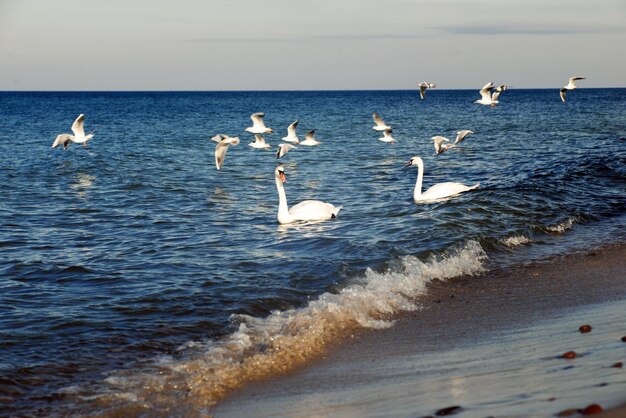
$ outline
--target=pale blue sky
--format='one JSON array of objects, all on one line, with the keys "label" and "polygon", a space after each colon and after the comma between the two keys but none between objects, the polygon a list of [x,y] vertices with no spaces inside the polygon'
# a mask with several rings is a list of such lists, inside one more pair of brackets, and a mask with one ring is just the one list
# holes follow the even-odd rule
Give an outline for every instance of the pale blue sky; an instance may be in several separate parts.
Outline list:
[{"label": "pale blue sky", "polygon": [[434,81],[441,88],[479,88],[489,80],[521,88],[563,86],[571,75],[587,76],[581,87],[626,86],[626,0],[207,0],[0,0],[0,90],[241,90],[306,89],[413,89],[422,80]]}]

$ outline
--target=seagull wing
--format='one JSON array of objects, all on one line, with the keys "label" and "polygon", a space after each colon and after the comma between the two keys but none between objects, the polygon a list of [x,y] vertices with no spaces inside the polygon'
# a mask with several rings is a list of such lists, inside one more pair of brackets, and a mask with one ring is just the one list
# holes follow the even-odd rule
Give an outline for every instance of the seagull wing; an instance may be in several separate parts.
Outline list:
[{"label": "seagull wing", "polygon": [[586,77],[578,76],[574,76],[569,79],[569,83],[573,83],[578,80],[582,80],[586,79]]},{"label": "seagull wing", "polygon": [[392,131],[388,129],[386,129],[383,133],[383,137],[390,140],[393,140],[391,133]]},{"label": "seagull wing", "polygon": [[263,117],[266,115],[262,112],[258,112],[251,115],[251,119],[253,122],[253,127],[256,128],[265,128],[265,123],[264,125]]},{"label": "seagull wing", "polygon": [[439,136],[435,136],[431,138],[434,141],[434,145],[436,153],[437,154],[444,152],[447,148],[443,147],[442,143],[445,141],[449,141],[449,139],[445,137]]},{"label": "seagull wing", "polygon": [[423,83],[421,83],[420,86],[420,96],[422,100],[423,100],[425,96],[425,92],[428,87],[428,86]]},{"label": "seagull wing", "polygon": [[437,85],[433,83],[427,83],[429,88],[436,88]]},{"label": "seagull wing", "polygon": [[491,100],[495,102],[498,98],[501,92],[500,90],[496,90],[495,93],[494,91],[491,97]]},{"label": "seagull wing", "polygon": [[561,88],[560,91],[560,97],[563,103],[565,103],[566,99],[566,95],[567,89],[563,88]]},{"label": "seagull wing", "polygon": [[315,136],[314,138],[315,130],[311,130],[313,131],[309,131],[305,136],[305,140],[310,140],[315,141]]},{"label": "seagull wing", "polygon": [[58,146],[62,144],[65,150],[69,146],[70,142],[74,137],[72,135],[68,134],[59,134],[56,138],[52,145],[52,148],[56,148]]},{"label": "seagull wing", "polygon": [[255,142],[259,144],[265,145],[265,138],[260,134],[255,134]]},{"label": "seagull wing", "polygon": [[290,144],[280,144],[276,156],[277,160],[287,154],[290,149],[296,149],[296,147]]},{"label": "seagull wing", "polygon": [[372,116],[373,116],[374,121],[377,127],[378,126],[385,126],[385,123],[383,119],[375,112],[374,112]]},{"label": "seagull wing", "polygon": [[470,130],[462,130],[457,132],[457,136],[454,143],[456,144],[460,143],[469,135],[473,134],[474,132]]},{"label": "seagull wing", "polygon": [[296,137],[296,128],[299,122],[299,120],[297,120],[292,123],[292,125],[291,123],[287,129],[289,138],[290,137]]},{"label": "seagull wing", "polygon": [[71,127],[71,129],[75,136],[82,137],[80,136],[85,136],[84,129],[84,114],[80,114],[73,123]]},{"label": "seagull wing", "polygon": [[218,134],[214,136],[209,139],[216,142],[219,142],[223,140],[224,139],[228,138],[228,136],[224,134]]},{"label": "seagull wing", "polygon": [[492,82],[488,82],[484,87],[479,90],[481,97],[485,100],[491,100],[491,90],[492,90],[494,86]]}]

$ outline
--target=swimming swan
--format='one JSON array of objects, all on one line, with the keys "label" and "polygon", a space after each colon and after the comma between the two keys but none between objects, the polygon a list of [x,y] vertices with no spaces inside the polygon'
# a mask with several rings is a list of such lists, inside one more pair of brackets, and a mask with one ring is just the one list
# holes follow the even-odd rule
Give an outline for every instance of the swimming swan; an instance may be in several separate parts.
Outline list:
[{"label": "swimming swan", "polygon": [[453,196],[464,192],[476,189],[479,187],[479,183],[476,184],[470,187],[463,184],[462,183],[450,182],[439,183],[432,186],[423,193],[422,192],[422,185],[424,168],[423,161],[419,156],[414,156],[409,162],[405,164],[405,167],[412,166],[418,166],[418,174],[413,196],[415,203],[424,203]]},{"label": "swimming swan", "polygon": [[280,224],[286,224],[298,221],[322,221],[337,217],[342,206],[336,207],[331,204],[316,200],[305,200],[289,208],[283,183],[286,181],[283,165],[279,165],[275,170],[275,181],[279,196],[279,203],[277,219]]}]

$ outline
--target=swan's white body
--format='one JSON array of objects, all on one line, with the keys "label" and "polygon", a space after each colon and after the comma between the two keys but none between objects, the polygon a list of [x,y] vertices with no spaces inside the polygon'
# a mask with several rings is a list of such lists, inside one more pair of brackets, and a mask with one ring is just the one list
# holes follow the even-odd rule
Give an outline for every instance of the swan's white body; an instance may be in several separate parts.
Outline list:
[{"label": "swan's white body", "polygon": [[499,92],[494,99],[492,96],[491,91],[494,87],[493,83],[489,82],[479,91],[481,98],[480,100],[476,100],[474,103],[478,104],[494,106],[499,103],[497,100]]},{"label": "swan's white body", "polygon": [[434,142],[434,147],[437,155],[455,147],[455,145],[453,144],[444,144],[444,142],[449,141],[449,139],[445,137],[441,136],[435,136],[431,138]]},{"label": "swan's white body", "polygon": [[245,131],[255,134],[260,134],[271,133],[274,131],[270,128],[266,127],[264,123],[263,118],[265,114],[262,112],[252,114],[250,119],[254,122],[252,127],[245,128]]},{"label": "swan's white body", "polygon": [[299,145],[308,146],[315,146],[321,144],[321,142],[317,141],[315,138],[314,133],[315,135],[315,130],[312,130],[305,135],[305,140],[299,142]]},{"label": "swan's white body", "polygon": [[432,186],[424,192],[422,194],[422,186],[424,167],[422,158],[415,156],[405,166],[418,166],[418,174],[414,190],[413,196],[415,203],[426,203],[454,196],[464,192],[476,189],[480,186],[478,183],[472,186],[467,186],[461,183],[451,182],[438,183]]},{"label": "swan's white body", "polygon": [[217,144],[215,150],[215,159],[216,167],[219,172],[223,164],[227,150],[230,145],[237,145],[240,143],[240,139],[237,137],[231,137],[227,135],[222,134],[218,134],[210,139],[218,143]]},{"label": "swan's white body", "polygon": [[382,138],[379,138],[380,141],[390,143],[394,143],[395,141],[395,140],[391,135],[391,130],[385,130]]},{"label": "swan's white body", "polygon": [[286,182],[283,165],[279,165],[275,171],[275,180],[277,189],[279,196],[279,203],[277,219],[280,224],[287,224],[299,221],[324,221],[336,217],[342,207],[335,207],[334,205],[317,200],[305,200],[289,208],[283,183]]},{"label": "swan's white body", "polygon": [[288,134],[287,136],[282,138],[283,141],[290,142],[296,144],[298,144],[300,141],[296,133],[296,128],[299,122],[300,121],[296,120],[287,128]]},{"label": "swan's white body", "polygon": [[290,149],[298,149],[294,145],[282,143],[278,145],[278,150],[276,154],[276,158],[278,159],[283,157],[284,156],[288,153]]},{"label": "swan's white body", "polygon": [[271,148],[271,145],[265,142],[265,138],[260,134],[255,134],[255,141],[251,143],[249,143],[249,147],[250,146],[257,149],[267,149]]},{"label": "swan's white body", "polygon": [[85,136],[84,127],[84,114],[80,114],[72,124],[71,129],[74,135],[66,134],[59,134],[55,139],[52,145],[52,149],[58,147],[56,146],[63,145],[64,150],[68,148],[71,142],[79,144],[83,144],[83,146],[87,147],[87,142],[93,138],[93,132]]},{"label": "swan's white body", "polygon": [[418,85],[420,89],[420,96],[422,100],[425,98],[425,93],[428,88],[436,88],[436,84],[431,83],[424,81],[423,82],[418,84]]},{"label": "swan's white body", "polygon": [[560,96],[561,100],[565,103],[566,97],[566,92],[569,90],[575,90],[577,87],[575,83],[578,80],[582,80],[586,78],[581,76],[580,76],[570,77],[567,85],[560,89]]},{"label": "swan's white body", "polygon": [[470,130],[460,130],[462,131],[457,131],[457,135],[454,143],[455,145],[460,143],[463,142],[466,137],[470,135],[474,134],[474,132]]},{"label": "swan's white body", "polygon": [[381,132],[387,130],[392,131],[392,128],[386,124],[382,118],[381,118],[376,112],[372,114],[375,124],[376,125],[372,127],[373,130]]}]

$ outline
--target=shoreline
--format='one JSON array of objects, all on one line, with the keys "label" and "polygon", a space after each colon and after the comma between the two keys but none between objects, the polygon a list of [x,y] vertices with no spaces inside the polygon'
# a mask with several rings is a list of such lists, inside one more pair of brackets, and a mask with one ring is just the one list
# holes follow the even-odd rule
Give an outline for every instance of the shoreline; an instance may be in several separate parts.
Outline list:
[{"label": "shoreline", "polygon": [[[439,408],[454,405],[452,399],[447,403],[432,388],[445,385],[467,373],[467,379],[489,386],[479,376],[484,371],[490,376],[486,379],[498,381],[512,363],[526,372],[540,362],[552,375],[528,377],[531,388],[561,371],[562,363],[544,357],[567,351],[561,340],[574,346],[581,337],[573,324],[585,322],[586,314],[607,328],[584,336],[586,344],[596,340],[593,350],[606,354],[605,346],[619,333],[626,334],[626,330],[611,329],[611,316],[622,310],[626,292],[626,284],[621,278],[626,270],[626,244],[621,243],[584,252],[553,257],[526,265],[492,271],[476,276],[430,282],[427,294],[417,300],[423,305],[420,310],[401,315],[393,327],[383,330],[362,330],[329,350],[326,356],[288,374],[252,383],[231,393],[210,411],[216,416],[309,416],[382,416],[428,415]],[[549,406],[544,399],[545,411],[541,413],[542,404],[536,400],[540,395],[531,392],[520,395],[522,399],[496,399],[470,404],[469,411],[484,416],[503,409],[497,402],[524,403],[527,396],[535,415],[524,413],[523,407],[517,407],[518,416],[550,416],[566,408],[573,400],[567,392],[584,392],[585,388],[562,386],[554,381],[547,399],[555,398]],[[604,392],[594,389],[585,404],[570,405],[569,408],[583,408]],[[605,409],[626,403],[626,396],[603,405]],[[610,380],[613,375],[603,370],[596,375]],[[498,397],[506,398],[506,391],[497,386]],[[461,360],[470,352],[467,370]],[[480,357],[492,352],[495,362]],[[544,356],[535,356],[542,347],[548,348]],[[510,384],[512,379],[503,379],[500,386]],[[525,363],[524,356],[536,358]],[[512,351],[503,357],[499,351]],[[587,359],[581,358],[577,363],[582,364]]]}]

